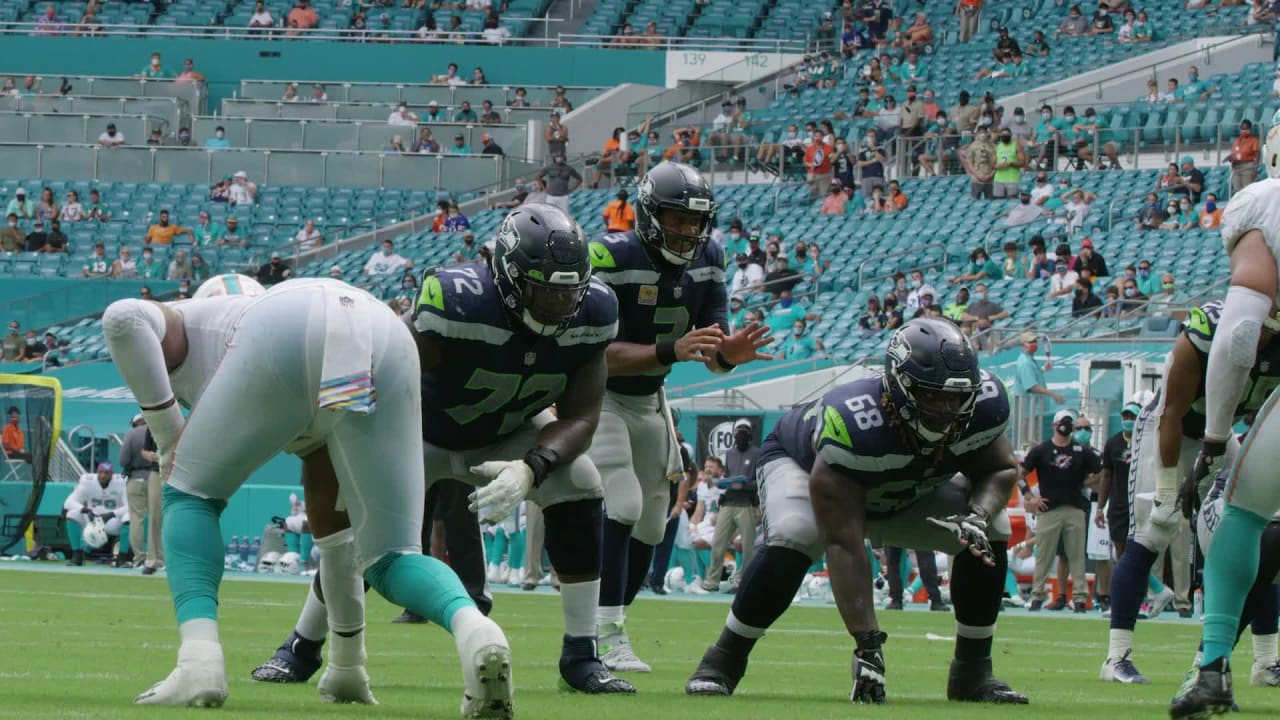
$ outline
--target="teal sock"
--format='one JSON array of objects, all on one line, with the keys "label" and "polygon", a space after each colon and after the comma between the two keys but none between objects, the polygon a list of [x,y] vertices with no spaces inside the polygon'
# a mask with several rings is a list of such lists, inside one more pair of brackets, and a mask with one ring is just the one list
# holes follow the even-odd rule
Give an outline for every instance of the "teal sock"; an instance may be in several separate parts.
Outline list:
[{"label": "teal sock", "polygon": [[67,522],[66,525],[69,545],[73,552],[83,550],[83,545],[82,536],[83,526],[73,522]]},{"label": "teal sock", "polygon": [[300,550],[299,550],[303,563],[310,562],[314,545],[314,537],[309,533],[299,535],[298,540]]},{"label": "teal sock", "polygon": [[1261,534],[1269,520],[1237,506],[1227,505],[1222,514],[1219,525],[1208,550],[1204,569],[1205,607],[1203,622],[1203,652],[1202,667],[1221,658],[1229,658],[1236,639],[1238,625],[1247,593],[1255,579],[1259,563]]},{"label": "teal sock", "polygon": [[1148,575],[1148,589],[1151,593],[1156,594],[1162,593],[1166,586],[1153,574]]},{"label": "teal sock", "polygon": [[510,544],[508,552],[508,566],[514,570],[522,570],[526,550],[525,539],[525,530],[520,530],[510,536]]},{"label": "teal sock", "polygon": [[224,550],[218,517],[226,506],[226,501],[198,498],[166,484],[163,491],[163,541],[166,563],[166,573],[179,625],[194,619],[217,619],[218,591],[223,572]]},{"label": "teal sock", "polygon": [[697,575],[697,567],[696,558],[693,550],[688,548],[676,548],[675,555],[677,564],[684,570],[685,578],[691,578]]},{"label": "teal sock", "polygon": [[118,553],[123,554],[128,553],[130,549],[129,538],[129,526],[123,526],[119,538],[119,548]]},{"label": "teal sock", "polygon": [[1017,582],[1015,574],[1011,569],[1006,572],[1005,591],[1012,599],[1020,595],[1020,589]]},{"label": "teal sock", "polygon": [[500,564],[504,556],[508,554],[510,543],[506,532],[502,529],[498,529],[493,538],[492,543],[492,555],[489,556],[489,562]]},{"label": "teal sock", "polygon": [[455,573],[438,559],[418,554],[392,554],[383,557],[364,572],[365,578],[376,591],[394,605],[404,608],[446,629],[450,628],[454,613],[465,607],[477,607]]}]

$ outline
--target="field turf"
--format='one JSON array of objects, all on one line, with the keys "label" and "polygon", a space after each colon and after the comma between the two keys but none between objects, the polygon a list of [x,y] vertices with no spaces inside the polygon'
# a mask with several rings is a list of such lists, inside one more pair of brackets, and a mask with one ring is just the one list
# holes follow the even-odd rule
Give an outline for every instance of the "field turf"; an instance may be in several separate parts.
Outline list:
[{"label": "field turf", "polygon": [[[653,674],[631,676],[640,695],[598,698],[562,695],[556,688],[561,619],[557,596],[544,588],[535,593],[498,592],[494,615],[511,639],[515,663],[517,718],[612,720],[899,718],[912,720],[982,718],[1126,720],[1163,717],[1194,651],[1198,626],[1186,621],[1140,623],[1138,665],[1154,682],[1148,686],[1121,686],[1096,680],[1106,645],[1107,622],[1097,616],[1013,611],[1001,617],[996,644],[996,673],[1032,699],[1030,707],[989,707],[945,702],[946,669],[952,650],[953,621],[950,615],[917,611],[881,613],[881,624],[891,637],[886,645],[890,704],[879,707],[848,704],[850,643],[833,606],[794,606],[758,647],[746,678],[733,698],[685,697],[682,686],[707,644],[716,638],[728,608],[727,598],[672,600],[643,594],[630,613],[629,628],[637,654],[655,667]],[[218,711],[131,706],[131,697],[163,678],[174,665],[177,636],[164,577],[145,578],[131,572],[5,562],[0,568],[0,718],[46,720],[61,718],[177,718],[205,714],[221,717],[284,720],[344,717],[457,719],[461,682],[452,639],[437,627],[394,625],[389,622],[399,611],[374,594],[369,594],[368,666],[380,707],[328,706],[319,703],[314,680],[306,686],[265,685],[249,680],[249,670],[268,657],[292,626],[306,589],[299,579],[229,579],[223,583],[221,617],[231,693],[227,706]],[[1246,636],[1237,655],[1237,698],[1244,711],[1235,717],[1276,717],[1280,712],[1280,690],[1248,687],[1251,647]]]}]

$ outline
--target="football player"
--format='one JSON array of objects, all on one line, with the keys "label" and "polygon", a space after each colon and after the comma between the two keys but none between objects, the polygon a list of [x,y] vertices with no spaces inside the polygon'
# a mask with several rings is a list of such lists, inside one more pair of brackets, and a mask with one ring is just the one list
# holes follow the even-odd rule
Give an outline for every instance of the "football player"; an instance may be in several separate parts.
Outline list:
[{"label": "football player", "polygon": [[[1113,571],[1111,594],[1112,599],[1108,656],[1100,669],[1101,680],[1143,684],[1148,682],[1132,661],[1133,635],[1142,599],[1146,594],[1152,567],[1158,555],[1169,547],[1183,519],[1176,506],[1178,485],[1192,468],[1205,427],[1205,381],[1210,348],[1218,329],[1223,302],[1214,300],[1192,310],[1166,361],[1163,384],[1155,399],[1141,411],[1134,431],[1129,493],[1132,537]],[[1272,330],[1260,333],[1260,351],[1249,373],[1249,387],[1232,413],[1236,420],[1258,409],[1272,389],[1280,384],[1280,343]],[[1264,650],[1253,667],[1253,684],[1275,685],[1280,679],[1271,668],[1275,652],[1265,653],[1265,646],[1275,644],[1275,622],[1260,618],[1254,627],[1254,636],[1271,636],[1254,645]],[[1233,456],[1236,444],[1231,439]],[[1153,501],[1144,499],[1154,493]]]},{"label": "football player", "polygon": [[[66,498],[63,507],[66,519],[81,528],[80,532],[71,531],[67,534],[75,541],[79,540],[85,527],[96,520],[101,521],[108,538],[120,537],[123,524],[130,522],[125,479],[114,471],[111,462],[100,462],[95,473],[87,473],[81,476],[77,486]],[[77,544],[68,565],[82,566],[84,562],[84,550]]]},{"label": "football player", "polygon": [[723,249],[708,239],[715,222],[716,203],[706,180],[692,166],[668,161],[650,170],[641,181],[636,202],[636,230],[610,234],[591,244],[591,261],[597,277],[613,288],[619,303],[619,332],[607,352],[609,377],[600,422],[589,451],[603,482],[606,513],[598,620],[602,659],[613,670],[647,672],[650,668],[633,653],[624,627],[625,609],[635,598],[649,571],[654,549],[664,538],[672,482],[684,475],[679,450],[662,389],[666,376],[676,362],[700,362],[714,372],[727,373],[739,364],[770,357],[757,351],[769,343],[766,329],[754,324],[729,334]]},{"label": "football player", "polygon": [[[1231,197],[1221,221],[1222,237],[1231,262],[1231,282],[1221,313],[1216,341],[1211,346],[1207,363],[1205,427],[1203,442],[1193,472],[1198,478],[1210,474],[1225,455],[1236,408],[1249,382],[1249,372],[1255,363],[1262,328],[1273,321],[1280,278],[1280,112],[1272,120],[1261,156],[1269,179],[1253,183]],[[1203,650],[1199,673],[1178,692],[1171,704],[1170,713],[1173,718],[1201,717],[1230,711],[1233,701],[1230,656],[1248,587],[1253,584],[1259,567],[1260,539],[1270,518],[1280,507],[1280,485],[1274,474],[1280,460],[1280,415],[1271,412],[1279,398],[1273,389],[1259,411],[1257,421],[1241,446],[1226,487],[1226,504],[1207,554],[1204,570],[1205,609],[1202,634]]]},{"label": "football player", "polygon": [[[569,689],[589,693],[634,693],[633,685],[610,674],[597,658],[595,618],[600,585],[602,498],[600,475],[584,453],[599,422],[607,370],[605,350],[617,332],[618,310],[614,292],[592,276],[587,239],[580,226],[555,206],[528,203],[510,212],[500,228],[490,266],[471,264],[427,271],[411,326],[421,356],[422,432],[427,485],[449,477],[480,486],[471,498],[482,522],[502,522],[527,496],[544,509],[545,545],[559,576],[565,632],[559,666],[562,681]],[[269,662],[255,670],[255,679],[304,683],[319,666],[325,590],[310,593],[297,629]]]},{"label": "football player", "polygon": [[957,638],[947,686],[948,700],[1024,704],[1028,699],[992,675],[991,647],[1007,566],[1006,541],[1011,527],[1004,511],[1019,473],[1005,432],[1010,408],[1003,383],[979,369],[977,357],[957,328],[945,319],[921,318],[907,323],[889,339],[884,376],[874,375],[835,388],[820,399],[784,414],[763,445],[757,465],[765,543],[748,568],[719,640],[707,650],[685,688],[692,695],[731,695],[744,676],[750,650],[789,606],[808,568],[825,552],[834,599],[848,631],[855,639],[852,701],[885,703],[886,634],[880,631],[875,617],[872,569],[864,542],[953,553],[950,590],[957,623]]},{"label": "football player", "polygon": [[[116,301],[106,309],[101,324],[113,360],[139,404],[157,445],[163,478],[167,573],[181,635],[177,667],[168,677],[134,699],[139,704],[221,706],[229,695],[217,620],[218,587],[222,576],[220,513],[248,475],[282,450],[301,456],[311,524],[325,555],[346,571],[325,584],[330,591],[363,600],[357,568],[380,594],[448,628],[454,634],[464,674],[463,716],[510,718],[513,712],[509,646],[500,628],[478,611],[456,576],[442,561],[421,555],[420,538],[424,497],[418,355],[408,328],[380,300],[342,282],[326,279],[283,282],[268,293],[205,297],[165,304],[135,299]],[[373,703],[364,666],[363,604],[353,599],[333,619],[335,631],[329,666],[319,686],[323,700]],[[322,517],[338,507],[339,491],[351,528],[320,528]],[[239,286],[262,288],[249,278],[237,278]],[[192,410],[184,419],[180,405]]]}]

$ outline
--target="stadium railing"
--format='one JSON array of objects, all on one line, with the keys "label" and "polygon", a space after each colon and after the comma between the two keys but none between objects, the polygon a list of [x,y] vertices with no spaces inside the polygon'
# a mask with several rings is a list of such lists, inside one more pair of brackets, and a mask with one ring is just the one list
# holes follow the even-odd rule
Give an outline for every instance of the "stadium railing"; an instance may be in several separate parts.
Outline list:
[{"label": "stadium railing", "polygon": [[[0,72],[4,76],[24,77],[34,75],[45,95],[19,95],[0,98],[0,108],[9,103],[18,103],[33,100],[53,100],[64,99],[70,101],[88,97],[111,98],[173,98],[183,102],[193,112],[203,112],[208,98],[207,88],[201,82],[180,82],[175,80],[85,75],[72,75],[30,74],[15,72]],[[60,84],[64,81],[72,87],[68,93],[61,93],[57,87],[43,88],[45,82]],[[0,37],[4,34],[5,30],[0,30]]]},{"label": "stadium railing", "polygon": [[[387,124],[385,117],[375,121],[331,121],[240,118],[217,116],[194,117],[191,128],[193,144],[201,145],[215,134],[216,127],[224,128],[226,137],[234,147],[277,150],[366,151],[383,151],[395,136],[400,136],[406,149],[410,148],[424,128],[429,128],[442,151],[448,154],[456,135],[463,135],[465,144],[478,154],[482,148],[481,135],[488,133],[507,155],[518,158],[527,157],[528,128],[514,125],[477,125],[465,123],[422,123],[412,126],[394,126]],[[0,118],[0,135],[3,131],[2,116]]]},{"label": "stadium railing", "polygon": [[[395,103],[295,103],[267,100],[223,99],[222,116],[252,119],[328,120],[345,120],[371,122],[385,121],[390,111],[395,107]],[[520,124],[533,120],[545,122],[553,108],[547,107],[531,108],[495,108],[502,116],[504,124]],[[426,107],[422,105],[408,105],[407,109],[420,116],[425,115]],[[442,106],[441,110],[446,112],[446,117],[452,117],[457,106]],[[473,103],[473,109],[479,113],[481,109],[480,103]]]},{"label": "stadium railing", "polygon": [[[295,85],[301,100],[286,105],[317,105],[306,101],[310,86],[319,85],[323,87],[331,103],[380,103],[384,106],[403,102],[413,106],[425,106],[433,100],[442,106],[455,106],[467,100],[478,110],[481,102],[488,99],[501,111],[515,98],[516,85],[456,85],[421,83],[349,82],[336,80],[300,79],[293,81],[261,80],[241,80],[237,97],[244,99],[280,101],[289,85]],[[547,109],[558,85],[523,85],[528,103],[534,108]],[[565,98],[576,106],[611,88],[592,86],[565,86]]]},{"label": "stadium railing", "polygon": [[117,97],[76,96],[72,97],[44,96],[0,97],[0,112],[19,113],[54,113],[68,115],[145,115],[160,118],[171,127],[178,128],[193,110],[187,102],[176,98],[123,96]]},{"label": "stadium railing", "polygon": [[165,119],[151,115],[103,114],[68,115],[56,113],[19,113],[0,111],[0,143],[60,143],[95,144],[109,123],[114,124],[119,132],[132,142],[143,143],[155,129],[165,132],[171,128]]}]

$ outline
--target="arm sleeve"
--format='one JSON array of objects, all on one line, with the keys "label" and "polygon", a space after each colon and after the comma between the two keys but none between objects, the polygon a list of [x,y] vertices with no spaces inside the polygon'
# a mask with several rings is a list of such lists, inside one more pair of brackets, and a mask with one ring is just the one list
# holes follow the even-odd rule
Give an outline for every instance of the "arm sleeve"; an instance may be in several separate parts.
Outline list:
[{"label": "arm sleeve", "polygon": [[112,359],[141,407],[149,428],[157,435],[157,441],[162,448],[171,448],[175,442],[184,420],[176,401],[161,410],[151,409],[173,400],[174,396],[161,343],[166,331],[165,317],[158,304],[140,299],[126,299],[112,303],[103,315],[102,327]]},{"label": "arm sleeve", "polygon": [[1257,345],[1262,327],[1271,310],[1272,300],[1257,292],[1241,286],[1232,285],[1227,293],[1216,334],[1216,340],[1210,348],[1206,379],[1206,436],[1224,440],[1230,436],[1235,411],[1250,370],[1255,362]]}]

